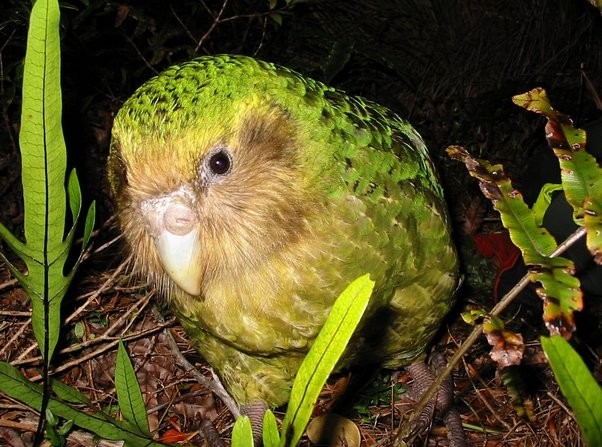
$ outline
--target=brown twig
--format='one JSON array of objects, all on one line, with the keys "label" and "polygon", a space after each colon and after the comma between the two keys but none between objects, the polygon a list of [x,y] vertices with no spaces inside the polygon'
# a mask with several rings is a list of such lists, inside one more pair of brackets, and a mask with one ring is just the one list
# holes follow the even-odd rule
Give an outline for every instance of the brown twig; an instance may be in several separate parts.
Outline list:
[{"label": "brown twig", "polygon": [[5,289],[14,287],[15,286],[19,283],[18,282],[16,278],[15,278],[8,280],[0,284],[0,292]]},{"label": "brown twig", "polygon": [[201,38],[198,42],[195,48],[194,52],[197,53],[202,46],[205,41],[215,28],[220,21],[220,19],[227,5],[228,1],[229,0],[224,0],[221,8],[217,15],[214,19],[211,25],[204,35]]},{"label": "brown twig", "polygon": [[30,317],[31,315],[31,311],[12,311],[8,310],[10,311],[0,311],[0,316],[17,317]]},{"label": "brown twig", "polygon": [[3,347],[0,351],[0,356],[4,356],[3,355],[6,351],[16,340],[20,338],[23,333],[30,327],[31,322],[31,318],[28,318],[21,326],[16,332],[9,340],[5,342]]},{"label": "brown twig", "polygon": [[124,37],[132,47],[145,64],[155,75],[159,74],[159,73],[144,56],[133,41],[125,34],[123,34]]},{"label": "brown twig", "polygon": [[[472,379],[470,381],[477,399],[484,405],[498,422],[508,431],[510,431],[511,427],[496,411],[485,397],[481,391],[476,385]],[[487,390],[487,386],[480,377],[478,379],[483,387]],[[466,362],[462,359],[466,370],[468,370],[467,365],[466,367]]]},{"label": "brown twig", "polygon": [[70,315],[65,319],[65,323],[69,323],[77,318],[88,306],[91,302],[95,300],[106,290],[117,281],[117,278],[125,268],[128,261],[126,260],[119,265],[111,275],[101,286],[88,296],[87,300],[78,308]]},{"label": "brown twig", "polygon": [[170,10],[172,14],[180,25],[184,31],[194,44],[198,41],[197,40],[185,24],[178,15],[175,10],[172,4],[170,4]]}]

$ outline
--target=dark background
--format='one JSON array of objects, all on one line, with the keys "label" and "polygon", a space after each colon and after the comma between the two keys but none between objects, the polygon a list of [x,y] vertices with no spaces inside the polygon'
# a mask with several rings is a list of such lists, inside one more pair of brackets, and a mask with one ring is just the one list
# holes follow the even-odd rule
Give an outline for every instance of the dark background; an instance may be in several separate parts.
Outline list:
[{"label": "dark background", "polygon": [[[138,85],[170,65],[204,54],[233,53],[251,55],[287,66],[353,94],[361,95],[390,107],[418,127],[440,165],[454,203],[457,190],[465,190],[463,168],[444,159],[441,150],[450,144],[462,144],[476,154],[504,163],[519,183],[526,158],[543,142],[542,119],[511,104],[511,96],[538,86],[546,88],[555,106],[582,123],[600,117],[590,93],[583,86],[582,71],[600,92],[602,88],[602,16],[585,0],[454,0],[332,1],[204,0],[115,2],[103,0],[62,1],[62,27],[64,123],[70,156],[79,169],[91,173],[79,177],[91,179],[88,195],[98,197],[97,168],[104,162],[113,114]],[[4,0],[0,33],[0,108],[2,115],[0,174],[0,196],[6,201],[0,212],[1,221],[10,224],[20,224],[20,209],[12,192],[18,189],[17,139],[20,103],[20,85],[30,2],[19,0]]]}]

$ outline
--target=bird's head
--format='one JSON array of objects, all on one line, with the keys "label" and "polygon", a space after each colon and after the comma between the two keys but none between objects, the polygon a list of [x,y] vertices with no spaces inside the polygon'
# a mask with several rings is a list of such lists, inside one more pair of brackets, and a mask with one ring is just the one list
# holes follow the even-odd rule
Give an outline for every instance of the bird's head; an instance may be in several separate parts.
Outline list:
[{"label": "bird's head", "polygon": [[305,154],[310,139],[286,109],[265,92],[268,87],[256,82],[254,91],[237,78],[220,76],[198,80],[198,68],[184,66],[178,70],[161,75],[143,86],[124,105],[115,119],[109,167],[109,177],[117,205],[118,217],[131,250],[135,269],[166,291],[175,285],[190,295],[203,295],[203,284],[216,278],[234,277],[237,272],[259,265],[275,253],[299,239],[308,231],[308,215],[316,210],[315,199],[307,185],[316,183],[306,173],[309,162]]}]

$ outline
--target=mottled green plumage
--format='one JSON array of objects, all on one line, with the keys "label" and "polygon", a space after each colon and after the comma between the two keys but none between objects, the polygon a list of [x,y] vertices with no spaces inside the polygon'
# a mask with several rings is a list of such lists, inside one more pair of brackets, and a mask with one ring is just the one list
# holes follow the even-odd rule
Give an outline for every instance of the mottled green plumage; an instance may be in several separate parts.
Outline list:
[{"label": "mottled green plumage", "polygon": [[[261,400],[273,406],[285,403],[298,366],[321,327],[336,296],[356,277],[368,271],[377,285],[370,307],[340,366],[376,363],[395,368],[408,364],[425,349],[449,309],[457,282],[458,260],[452,241],[441,188],[421,138],[409,124],[381,106],[345,94],[281,67],[240,56],[203,57],[171,68],[146,83],[126,102],[115,119],[109,168],[110,178],[126,240],[134,254],[134,269],[158,286],[167,297],[194,345],[216,370],[240,405]],[[195,241],[190,263],[195,279],[188,290],[201,290],[196,297],[184,291],[164,271],[169,262],[156,250],[165,234],[169,245],[174,236],[166,227]],[[219,163],[230,160],[231,168],[226,174],[214,171],[215,154]]]}]

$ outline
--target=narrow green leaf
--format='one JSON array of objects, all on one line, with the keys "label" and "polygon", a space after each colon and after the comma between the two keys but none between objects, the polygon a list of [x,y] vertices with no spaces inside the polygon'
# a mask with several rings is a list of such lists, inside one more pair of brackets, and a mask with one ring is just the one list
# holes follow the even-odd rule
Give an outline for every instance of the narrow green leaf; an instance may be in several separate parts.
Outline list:
[{"label": "narrow green leaf", "polygon": [[243,415],[238,417],[234,425],[232,433],[231,447],[254,447],[252,428],[250,420],[247,416]]},{"label": "narrow green leaf", "polygon": [[354,332],[368,304],[374,285],[367,274],[358,278],[350,284],[336,300],[324,325],[299,369],[291,391],[291,396],[283,423],[280,443],[281,447],[297,445],[306,427],[320,392],[329,375],[335,367],[347,344]]},{"label": "narrow green leaf", "polygon": [[89,406],[93,405],[90,400],[86,395],[56,379],[52,379],[51,383],[52,389],[58,399],[71,404],[75,404]]},{"label": "narrow green leaf", "polygon": [[[585,202],[585,209],[584,224],[587,230],[586,241],[587,247],[594,257],[596,264],[602,264],[602,209],[596,207],[593,201],[588,197]],[[597,197],[602,197],[602,179],[598,179],[596,183],[596,190]]]},{"label": "narrow green leaf", "polygon": [[52,268],[56,254],[60,252],[64,234],[66,200],[64,187],[65,179],[66,153],[61,123],[60,54],[59,23],[60,15],[57,1],[39,0],[34,3],[30,18],[23,78],[23,96],[20,134],[19,138],[22,162],[22,176],[25,222],[24,226],[25,238],[29,256],[24,258],[28,272],[24,285],[32,301],[32,313],[33,331],[47,365],[50,360],[58,339],[60,320],[56,313],[58,306],[51,302],[57,291],[53,286],[65,290],[62,280],[59,284],[51,284]]},{"label": "narrow green leaf", "polygon": [[[12,250],[23,259],[27,268],[27,275],[20,272],[1,255],[13,273],[26,290],[32,301],[32,323],[34,334],[47,365],[51,359],[59,336],[61,324],[60,305],[73,275],[62,275],[74,236],[73,227],[65,240],[65,232],[67,197],[65,189],[66,165],[66,151],[61,122],[62,106],[60,83],[60,49],[59,28],[60,14],[57,0],[39,0],[34,3],[31,14],[24,67],[21,126],[19,138],[22,163],[22,178],[25,220],[24,224],[25,244],[14,237],[4,226],[0,225],[0,235]],[[69,179],[69,202],[75,227],[81,209],[81,195],[76,175],[72,174]],[[89,239],[94,220],[94,207],[87,213],[83,250]]]},{"label": "narrow green leaf", "polygon": [[[32,307],[32,328],[44,360],[43,369],[44,391],[40,405],[41,417],[34,441],[36,445],[41,442],[50,395],[49,367],[59,337],[61,326],[60,308],[72,276],[64,277],[63,272],[73,238],[65,240],[66,208],[65,174],[66,168],[66,151],[62,128],[62,101],[60,83],[60,12],[57,0],[39,0],[34,2],[31,12],[24,65],[21,125],[19,137],[22,165],[21,173],[25,217],[24,226],[25,243],[20,242],[1,225],[0,234],[25,263],[27,268],[26,275],[7,262],[11,270],[30,296]],[[78,187],[71,200],[74,226],[81,206],[81,195]]]},{"label": "narrow green leaf", "polygon": [[338,73],[342,71],[345,66],[349,61],[351,57],[353,49],[353,43],[345,40],[337,40],[331,45],[330,51],[326,60],[322,67],[324,75],[325,82],[329,83]]},{"label": "narrow green leaf", "polygon": [[[15,253],[22,259],[30,262],[34,262],[34,253],[24,244],[19,240],[0,222],[0,236]],[[8,264],[8,260],[0,253],[4,261]]]},{"label": "narrow green leaf", "polygon": [[580,427],[587,445],[594,447],[602,445],[602,389],[586,366],[581,358],[568,342],[559,336],[541,338],[542,347],[548,359],[561,390],[574,412],[576,420]]},{"label": "narrow green leaf", "polygon": [[[0,257],[5,263],[9,268],[11,272],[16,278],[19,282],[26,290],[29,294],[30,287],[29,286],[29,278],[18,270],[16,266],[15,267],[1,251],[0,253]],[[12,249],[12,245],[2,232],[7,231],[11,238],[12,236],[5,227],[0,224],[0,235],[8,244]],[[20,259],[25,259],[24,253],[17,250],[13,250],[22,258]]]},{"label": "narrow green leaf", "polygon": [[120,409],[125,419],[133,425],[141,435],[150,436],[150,431],[147,414],[141,391],[134,368],[130,360],[126,349],[122,341],[120,340],[118,348],[115,373],[115,384],[117,397]]},{"label": "narrow green leaf", "polygon": [[273,12],[269,14],[269,17],[279,26],[283,25],[282,24],[282,14],[275,12]]},{"label": "narrow green leaf", "polygon": [[[52,397],[49,403],[48,408],[53,414],[67,420],[73,420],[74,424],[81,428],[97,434],[101,438],[112,440],[124,440],[129,447],[161,447],[165,444],[154,442],[149,438],[131,430],[128,424],[115,420],[105,413],[88,408],[87,412],[81,411],[74,407],[73,403],[63,401]],[[18,369],[5,362],[0,362],[0,391],[10,397],[39,411],[41,407],[42,397],[42,387],[31,382],[20,373]],[[68,390],[66,385],[62,384],[55,388],[58,382],[53,382],[53,390],[57,395],[66,396],[70,399],[82,404],[87,400],[75,389]]]},{"label": "narrow green leaf", "polygon": [[263,431],[262,435],[264,447],[277,447],[280,442],[280,436],[278,430],[277,422],[273,412],[269,409],[264,413],[263,426]]},{"label": "narrow green leaf", "polygon": [[[73,169],[69,176],[67,187],[69,202],[69,206],[72,216],[73,222],[78,222],[81,214],[81,191],[76,171]],[[80,264],[82,257],[91,237],[95,219],[95,202],[92,202],[87,212],[83,231],[81,248],[79,256],[71,270],[65,277],[70,283],[76,271]],[[67,256],[70,248],[74,244],[76,225],[74,224],[69,231],[64,241],[65,253]],[[67,260],[66,256],[60,260],[63,265]]]},{"label": "narrow green leaf", "polygon": [[[28,34],[23,80],[23,95],[21,127],[19,138],[23,168],[22,175],[25,216],[25,237],[27,245],[37,253],[50,253],[60,251],[58,247],[63,241],[65,223],[66,197],[65,193],[66,151],[61,122],[62,112],[62,102],[60,80],[60,48],[59,25],[60,15],[58,1],[38,0],[33,5]],[[52,264],[53,259],[49,256],[47,264]]]}]

